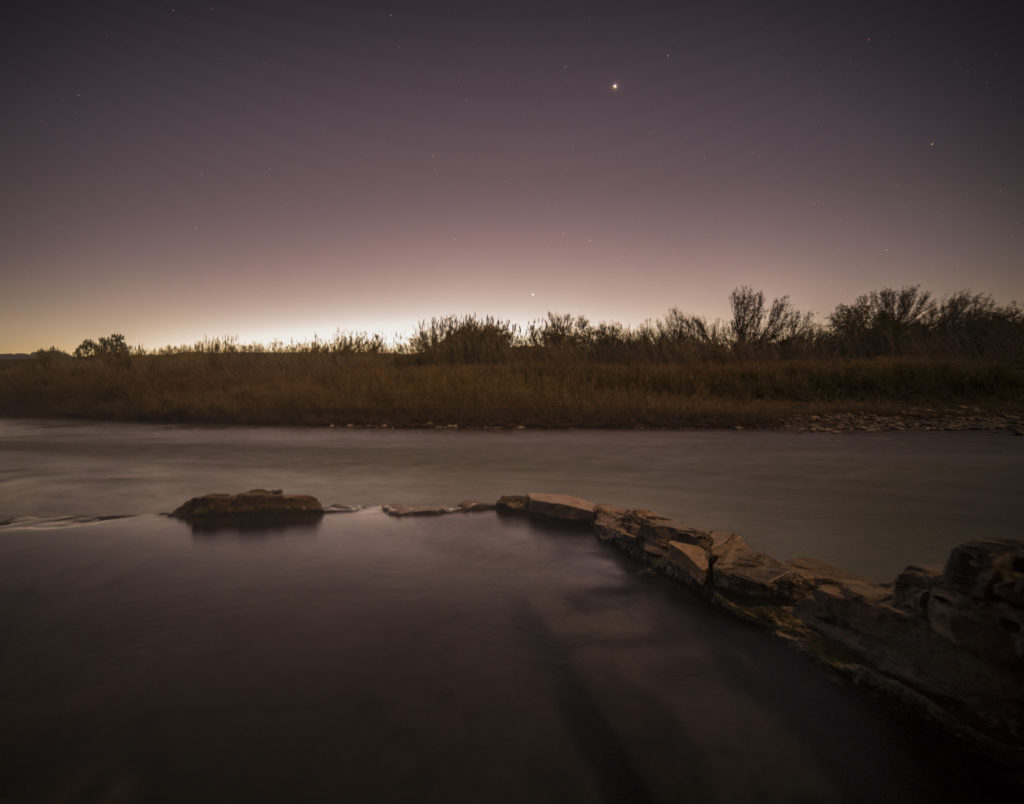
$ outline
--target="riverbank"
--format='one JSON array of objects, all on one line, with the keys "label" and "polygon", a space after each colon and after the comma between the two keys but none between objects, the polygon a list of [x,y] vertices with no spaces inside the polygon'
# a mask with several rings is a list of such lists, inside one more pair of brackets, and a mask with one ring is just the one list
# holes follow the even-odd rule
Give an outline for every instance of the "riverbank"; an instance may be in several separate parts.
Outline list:
[{"label": "riverbank", "polygon": [[1024,371],[998,362],[922,358],[721,360],[659,363],[642,361],[605,363],[547,358],[471,364],[425,364],[408,355],[350,355],[316,352],[146,355],[99,358],[40,357],[0,363],[0,416],[178,423],[269,425],[506,428],[656,428],[679,429],[734,428],[818,430],[912,429],[988,429],[1020,431],[1024,415]]}]

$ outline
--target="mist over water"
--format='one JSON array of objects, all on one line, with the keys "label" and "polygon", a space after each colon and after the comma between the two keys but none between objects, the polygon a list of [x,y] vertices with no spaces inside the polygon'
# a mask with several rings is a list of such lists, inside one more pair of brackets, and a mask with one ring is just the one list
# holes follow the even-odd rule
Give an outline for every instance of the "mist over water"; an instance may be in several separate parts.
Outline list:
[{"label": "mist over water", "polygon": [[542,491],[566,493],[620,506],[646,508],[699,527],[740,532],[750,544],[781,559],[802,555],[818,557],[878,580],[889,581],[908,564],[944,563],[950,548],[973,537],[1019,535],[1024,512],[1024,440],[1001,433],[889,432],[839,435],[772,432],[578,431],[465,431],[207,427],[0,420],[0,517],[139,514],[170,511],[191,495],[265,487],[315,495],[325,504],[377,505],[390,502],[412,505],[451,505],[467,498],[493,502],[499,495]]}]

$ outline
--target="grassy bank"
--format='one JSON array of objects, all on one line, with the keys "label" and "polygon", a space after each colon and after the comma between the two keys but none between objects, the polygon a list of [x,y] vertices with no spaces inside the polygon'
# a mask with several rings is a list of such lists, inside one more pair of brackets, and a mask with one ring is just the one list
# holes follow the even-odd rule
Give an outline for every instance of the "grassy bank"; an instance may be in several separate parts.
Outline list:
[{"label": "grassy bank", "polygon": [[592,324],[585,317],[553,314],[524,328],[489,317],[445,317],[422,323],[408,342],[389,344],[379,335],[337,333],[332,340],[295,344],[240,344],[230,337],[152,351],[130,347],[122,334],[84,340],[72,355],[51,347],[25,359],[0,361],[0,416],[40,416],[149,421],[284,424],[426,425],[568,427],[773,427],[793,417],[854,412],[888,415],[906,408],[976,406],[1018,415],[1024,407],[1024,313],[1017,304],[999,305],[990,296],[963,291],[938,301],[917,286],[895,290],[887,287],[836,307],[823,324],[793,307],[786,296],[769,303],[761,292],[739,287],[731,294],[732,321],[710,321],[672,309],[665,317],[632,329],[613,323]]},{"label": "grassy bank", "polygon": [[423,426],[427,425],[581,427],[773,427],[794,416],[852,411],[885,414],[907,407],[967,404],[1002,410],[1024,409],[1024,372],[1002,363],[981,360],[912,358],[746,359],[679,362],[598,362],[525,352],[517,358],[487,363],[424,362],[416,355],[309,352],[136,354],[83,359],[55,356],[0,362],[0,415],[11,417],[59,417],[160,422],[270,424]]}]

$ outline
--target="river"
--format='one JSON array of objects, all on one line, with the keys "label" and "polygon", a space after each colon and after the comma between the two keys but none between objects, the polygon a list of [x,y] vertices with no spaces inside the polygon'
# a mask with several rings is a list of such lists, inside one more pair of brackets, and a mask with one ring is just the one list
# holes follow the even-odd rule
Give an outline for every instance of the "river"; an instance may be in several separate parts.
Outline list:
[{"label": "river", "polygon": [[231,428],[0,420],[0,518],[156,513],[171,510],[189,497],[214,491],[235,492],[260,487],[313,494],[323,502],[370,506],[393,502],[409,505],[450,505],[468,498],[491,502],[503,494],[535,492],[565,493],[619,506],[646,508],[698,527],[740,532],[751,545],[780,559],[813,555],[878,581],[889,581],[908,564],[943,564],[950,548],[971,538],[1020,535],[1024,509],[1024,440],[1005,433],[964,432],[796,433],[777,432],[372,430],[339,428]]},{"label": "river", "polygon": [[[768,634],[725,616],[665,577],[651,574],[583,531],[488,512],[397,520],[372,507],[380,503],[433,504],[536,490],[563,491],[622,505],[641,505],[697,524],[739,530],[762,550],[851,558],[842,564],[889,572],[873,555],[894,551],[943,557],[944,542],[1011,530],[1020,519],[1021,439],[981,434],[794,435],[769,433],[443,432],[207,428],[0,421],[0,791],[3,802],[522,801],[621,802],[864,801],[935,802],[1015,798],[1010,780],[984,758],[968,754],[941,733],[827,677],[822,669]],[[277,486],[367,508],[328,516],[317,525],[205,532],[159,515],[195,493]]]}]

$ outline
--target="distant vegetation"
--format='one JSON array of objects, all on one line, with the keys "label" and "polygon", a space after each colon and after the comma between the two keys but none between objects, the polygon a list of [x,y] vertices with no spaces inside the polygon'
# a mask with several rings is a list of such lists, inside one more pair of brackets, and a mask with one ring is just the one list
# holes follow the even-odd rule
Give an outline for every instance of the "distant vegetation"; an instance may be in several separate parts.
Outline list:
[{"label": "distant vegetation", "polygon": [[35,353],[34,360],[6,361],[0,368],[0,415],[255,423],[424,425],[428,424],[628,427],[633,426],[770,426],[793,414],[846,411],[886,412],[902,406],[983,402],[1016,408],[1024,395],[1024,312],[1017,304],[999,305],[990,296],[963,291],[939,300],[917,286],[871,292],[835,308],[822,323],[794,307],[787,296],[768,302],[762,292],[741,286],[731,293],[731,320],[713,321],[672,308],[662,319],[633,328],[554,313],[524,328],[491,317],[451,316],[424,321],[408,341],[390,345],[379,335],[339,333],[329,340],[303,343],[241,344],[229,337],[149,351],[130,347],[121,333],[85,341],[70,355],[52,347]]}]

